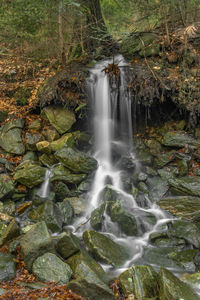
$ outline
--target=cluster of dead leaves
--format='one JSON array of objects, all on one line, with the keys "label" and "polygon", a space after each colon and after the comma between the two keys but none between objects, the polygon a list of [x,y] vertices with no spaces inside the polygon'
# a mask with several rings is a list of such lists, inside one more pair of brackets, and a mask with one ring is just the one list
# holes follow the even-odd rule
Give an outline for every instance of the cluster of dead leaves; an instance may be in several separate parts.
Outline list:
[{"label": "cluster of dead leaves", "polygon": [[[9,53],[6,57],[4,56],[0,56],[0,72],[1,76],[0,91],[0,111],[8,111],[8,115],[14,115],[18,117],[26,117],[26,114],[30,112],[33,107],[34,109],[37,99],[37,92],[39,88],[47,78],[54,75],[56,71],[51,68],[52,61],[45,62],[47,64],[38,63],[34,62],[27,58],[22,56],[17,55],[17,53],[9,49]],[[31,95],[28,100],[28,104],[23,106],[17,106],[14,96],[15,92],[20,88],[29,88],[31,91]]]},{"label": "cluster of dead leaves", "polygon": [[[38,283],[36,277],[28,272],[25,266],[24,260],[22,258],[20,254],[20,247],[17,247],[17,257],[15,261],[17,265],[17,273],[16,278],[12,281],[0,282],[0,288],[5,290],[5,294],[1,295],[0,299],[5,300],[35,300],[39,298],[44,298],[60,300],[83,300],[82,296],[77,295],[70,290],[66,290],[66,285],[61,286],[57,285],[53,282],[46,283],[45,286],[39,289],[34,289],[28,288],[28,284],[33,283]],[[0,252],[8,252],[8,247],[4,247],[0,249]],[[27,282],[27,287],[26,285]]]}]

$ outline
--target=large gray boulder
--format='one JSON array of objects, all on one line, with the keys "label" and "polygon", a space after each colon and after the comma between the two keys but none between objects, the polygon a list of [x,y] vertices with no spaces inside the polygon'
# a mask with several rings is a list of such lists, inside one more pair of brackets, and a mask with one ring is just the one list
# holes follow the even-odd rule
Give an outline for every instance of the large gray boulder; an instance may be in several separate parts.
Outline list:
[{"label": "large gray boulder", "polygon": [[72,271],[68,264],[64,262],[54,254],[50,253],[45,253],[45,254],[39,257],[34,261],[33,266],[33,272],[40,281],[42,281],[49,282],[47,281],[54,282],[60,284],[64,284],[68,283],[72,275]]},{"label": "large gray boulder", "polygon": [[169,184],[173,189],[174,190],[181,195],[188,195],[200,197],[200,177],[184,177],[180,178],[172,178],[168,180]]},{"label": "large gray boulder", "polygon": [[49,107],[45,107],[43,110],[51,125],[61,134],[62,134],[68,131],[76,121],[74,113],[70,111],[66,108],[57,106],[47,106]]},{"label": "large gray boulder", "polygon": [[25,151],[25,147],[22,141],[21,135],[22,129],[24,125],[24,121],[21,119],[16,119],[18,120],[10,121],[4,125],[0,128],[0,147],[1,147],[7,152],[20,155],[24,153]]}]

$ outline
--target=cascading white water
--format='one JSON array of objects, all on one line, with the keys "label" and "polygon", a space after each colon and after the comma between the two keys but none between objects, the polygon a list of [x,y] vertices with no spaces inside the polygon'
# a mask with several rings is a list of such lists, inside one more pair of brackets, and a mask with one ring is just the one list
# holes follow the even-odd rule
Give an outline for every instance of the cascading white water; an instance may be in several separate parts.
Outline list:
[{"label": "cascading white water", "polygon": [[51,168],[46,170],[44,181],[41,185],[38,191],[37,190],[37,195],[41,197],[42,198],[47,198],[49,196],[50,190],[50,180],[53,175],[53,170],[54,166],[52,167]]},{"label": "cascading white water", "polygon": [[[93,124],[94,128],[94,156],[98,162],[98,168],[96,172],[91,190],[89,194],[89,206],[87,212],[87,217],[90,216],[90,213],[101,204],[101,193],[105,188],[109,181],[111,187],[120,194],[120,199],[123,203],[123,207],[127,209],[130,214],[137,215],[138,213],[152,213],[158,222],[153,226],[148,225],[145,233],[141,233],[141,236],[127,236],[118,231],[116,223],[111,221],[109,216],[105,213],[103,233],[109,236],[118,243],[125,245],[129,248],[132,254],[132,258],[126,262],[122,269],[130,266],[136,260],[141,257],[144,247],[148,245],[148,240],[151,233],[160,229],[161,224],[166,224],[169,220],[162,211],[147,198],[148,208],[139,207],[133,196],[124,190],[122,177],[123,173],[117,166],[117,161],[113,159],[113,153],[117,152],[119,161],[121,156],[125,156],[134,160],[134,155],[132,151],[133,147],[133,138],[131,108],[131,99],[126,79],[126,71],[128,71],[128,66],[121,55],[115,58],[115,62],[118,66],[120,70],[119,78],[113,78],[116,80],[111,80],[104,70],[110,64],[114,62],[109,59],[98,64],[91,70],[91,74],[88,81],[89,97],[92,103],[94,114]],[[89,227],[87,222],[87,225],[82,227],[82,231]],[[140,217],[137,221],[140,222]]]}]

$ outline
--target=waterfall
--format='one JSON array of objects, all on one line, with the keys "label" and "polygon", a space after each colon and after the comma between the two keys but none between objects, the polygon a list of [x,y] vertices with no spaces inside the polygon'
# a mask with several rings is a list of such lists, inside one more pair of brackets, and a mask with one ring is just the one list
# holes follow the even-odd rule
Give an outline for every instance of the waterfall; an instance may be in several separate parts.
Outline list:
[{"label": "waterfall", "polygon": [[42,198],[48,198],[50,191],[50,180],[53,175],[53,170],[54,166],[52,167],[51,168],[46,170],[44,181],[41,185],[38,191],[37,190],[37,195],[41,197]]},{"label": "waterfall", "polygon": [[[108,182],[112,189],[119,193],[123,206],[127,211],[135,216],[138,224],[138,228],[141,227],[142,217],[145,213],[150,213],[156,218],[156,224],[152,225],[147,224],[143,221],[143,228],[145,228],[145,232],[140,231],[138,236],[127,236],[117,230],[117,224],[112,222],[106,212],[104,216],[104,225],[102,232],[110,237],[115,241],[129,248],[131,253],[132,257],[122,268],[127,268],[142,256],[143,250],[148,244],[148,240],[151,233],[160,229],[162,225],[169,221],[164,212],[159,209],[156,204],[147,199],[147,207],[144,208],[139,206],[133,196],[124,188],[123,179],[123,174],[119,162],[122,157],[127,157],[135,164],[135,159],[133,149],[133,131],[131,110],[131,99],[127,79],[129,68],[122,56],[115,57],[115,64],[117,64],[120,71],[118,78],[115,74],[111,79],[109,74],[104,71],[109,64],[112,64],[112,60],[108,60],[98,63],[90,72],[90,77],[88,80],[88,93],[93,112],[92,127],[94,131],[94,156],[98,162],[98,168],[95,174],[91,190],[88,195],[89,201],[86,219],[90,217],[91,212],[98,207],[102,203],[101,194]],[[78,235],[91,226],[86,221],[87,225],[80,227],[82,232],[76,233]],[[84,218],[81,221],[84,225]]]}]

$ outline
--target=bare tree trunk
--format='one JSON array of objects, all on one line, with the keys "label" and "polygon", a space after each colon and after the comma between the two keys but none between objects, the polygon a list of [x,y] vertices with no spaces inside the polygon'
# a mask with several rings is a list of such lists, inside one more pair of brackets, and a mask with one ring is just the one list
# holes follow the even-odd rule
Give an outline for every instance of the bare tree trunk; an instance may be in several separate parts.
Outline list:
[{"label": "bare tree trunk", "polygon": [[59,12],[58,16],[59,32],[59,38],[60,48],[60,52],[61,64],[63,68],[66,66],[66,59],[64,43],[63,28],[63,0],[59,0]]}]

